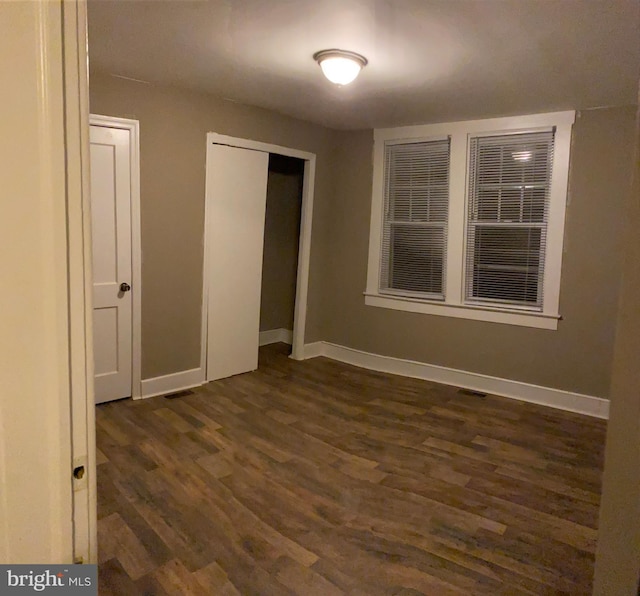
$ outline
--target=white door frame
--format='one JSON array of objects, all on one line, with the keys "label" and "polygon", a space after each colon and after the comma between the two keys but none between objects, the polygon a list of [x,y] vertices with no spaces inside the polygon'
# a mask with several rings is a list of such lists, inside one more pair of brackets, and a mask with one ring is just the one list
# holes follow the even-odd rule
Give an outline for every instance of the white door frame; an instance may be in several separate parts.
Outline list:
[{"label": "white door frame", "polygon": [[[267,143],[209,132],[207,136],[206,164],[210,161],[210,147],[215,144],[279,154],[304,160],[304,171],[297,273],[293,333],[291,359],[304,360],[304,343],[306,322],[310,260],[310,253],[315,179],[316,155],[313,153]],[[207,346],[207,330],[208,290],[210,281],[208,252],[210,247],[209,235],[211,211],[210,205],[212,190],[207,179],[205,190],[204,253],[201,354],[201,370],[205,372],[206,380]]]},{"label": "white door frame", "polygon": [[[70,352],[69,357],[70,388],[71,458],[69,473],[73,484],[73,562],[97,563],[97,508],[95,419],[92,326],[92,294],[91,225],[89,186],[89,111],[86,2],[76,0],[59,3],[63,20],[62,35],[64,70],[64,119],[67,208],[68,310]],[[51,77],[42,76],[43,104],[52,113],[50,103],[58,92]],[[49,54],[53,65],[56,55],[52,45],[42,49],[44,69],[48,72]],[[86,470],[83,476],[77,476],[71,472],[82,466]],[[50,30],[42,27],[41,43],[49,39],[46,33]],[[47,3],[47,8],[53,10],[54,3]],[[41,8],[40,15],[51,13]],[[43,176],[50,174],[47,169]]]},{"label": "white door frame", "polygon": [[131,390],[133,400],[142,398],[141,381],[141,244],[140,219],[140,182],[139,147],[139,121],[130,119],[90,114],[90,125],[128,130],[130,134],[131,195],[131,240],[132,276],[131,280],[132,292],[132,381]]}]

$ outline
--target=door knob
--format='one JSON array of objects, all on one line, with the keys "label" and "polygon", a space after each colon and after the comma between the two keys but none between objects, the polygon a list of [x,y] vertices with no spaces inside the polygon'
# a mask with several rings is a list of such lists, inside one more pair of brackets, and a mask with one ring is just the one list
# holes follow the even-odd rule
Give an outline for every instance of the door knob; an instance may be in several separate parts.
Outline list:
[{"label": "door knob", "polygon": [[120,284],[120,291],[123,292],[127,292],[131,290],[131,286],[125,282],[124,282]]}]

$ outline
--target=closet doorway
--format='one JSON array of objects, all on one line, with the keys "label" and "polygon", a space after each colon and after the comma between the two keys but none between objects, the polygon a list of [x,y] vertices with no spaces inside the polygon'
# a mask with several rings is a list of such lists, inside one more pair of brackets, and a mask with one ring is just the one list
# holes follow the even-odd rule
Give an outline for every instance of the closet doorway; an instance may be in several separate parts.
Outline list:
[{"label": "closet doorway", "polygon": [[281,342],[291,345],[293,336],[293,325],[295,305],[297,268],[304,173],[304,160],[272,153],[269,157],[262,271],[259,346]]},{"label": "closet doorway", "polygon": [[207,137],[204,279],[203,284],[202,361],[206,366],[206,380],[210,381],[255,370],[258,364],[258,349],[260,341],[260,320],[266,203],[270,153],[303,160],[303,177],[292,339],[292,359],[304,358],[304,339],[308,286],[310,245],[315,173],[315,154],[284,147],[209,133]]}]

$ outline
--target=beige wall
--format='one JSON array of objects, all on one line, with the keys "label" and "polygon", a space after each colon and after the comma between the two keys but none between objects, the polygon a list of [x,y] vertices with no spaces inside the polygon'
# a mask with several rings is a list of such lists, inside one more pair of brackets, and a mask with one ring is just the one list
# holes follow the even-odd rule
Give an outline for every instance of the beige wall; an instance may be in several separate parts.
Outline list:
[{"label": "beige wall", "polygon": [[293,329],[293,321],[295,301],[302,185],[302,175],[270,171],[268,178],[262,280],[260,317],[260,331],[276,329]]},{"label": "beige wall", "polygon": [[319,223],[314,225],[312,240],[307,341],[321,340],[317,313],[321,281],[317,273],[326,231],[322,224],[328,220],[323,213],[330,191],[329,150],[333,133],[327,129],[264,110],[222,100],[206,94],[126,80],[92,72],[90,79],[91,113],[137,119],[140,123],[141,177],[142,293],[142,377],[149,378],[199,367],[200,353],[206,132],[211,131],[317,153],[317,178],[314,217]]},{"label": "beige wall", "polygon": [[638,232],[640,225],[640,113],[636,125],[636,152],[635,179],[627,202],[625,243],[623,247],[624,265],[615,345],[611,393],[612,402],[608,428],[599,536],[596,558],[594,593],[599,596],[637,596],[640,573],[640,446],[640,236]]},{"label": "beige wall", "polygon": [[570,202],[567,215],[560,308],[563,318],[557,331],[543,330],[404,312],[365,306],[363,295],[366,280],[372,179],[372,131],[340,133],[332,166],[336,191],[331,197],[331,243],[326,249],[323,277],[323,339],[360,350],[602,397],[608,397],[621,257],[620,233],[623,219],[623,207],[630,173],[633,137],[634,107],[585,111],[577,119],[574,130],[570,184]]}]

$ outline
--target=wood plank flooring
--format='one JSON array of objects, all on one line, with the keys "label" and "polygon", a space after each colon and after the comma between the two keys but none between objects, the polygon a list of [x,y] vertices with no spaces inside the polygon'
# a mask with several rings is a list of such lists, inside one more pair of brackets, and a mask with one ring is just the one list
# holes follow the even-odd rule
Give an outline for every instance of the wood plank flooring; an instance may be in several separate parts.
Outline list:
[{"label": "wood plank flooring", "polygon": [[459,392],[457,388],[363,370],[322,358],[298,363],[287,358],[287,346],[278,344],[261,348],[259,371],[204,385],[183,397],[114,402],[97,407],[99,583],[100,595],[330,595],[590,594],[591,588],[605,431],[604,421],[492,396],[481,398]]}]

